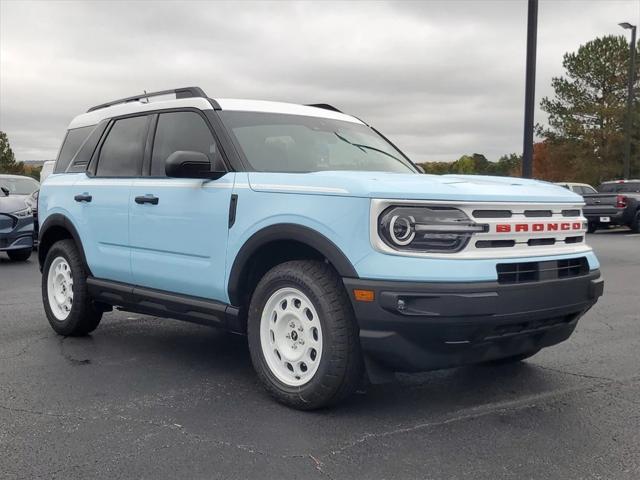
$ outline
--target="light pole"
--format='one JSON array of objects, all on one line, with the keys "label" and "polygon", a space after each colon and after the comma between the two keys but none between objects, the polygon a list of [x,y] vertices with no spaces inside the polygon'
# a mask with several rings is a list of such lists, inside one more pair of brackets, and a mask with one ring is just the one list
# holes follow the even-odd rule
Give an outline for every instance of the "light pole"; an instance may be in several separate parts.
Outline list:
[{"label": "light pole", "polygon": [[534,120],[535,98],[536,56],[537,32],[538,0],[528,0],[527,48],[526,63],[525,106],[524,130],[523,139],[523,148],[522,177],[531,179],[533,167],[533,140]]},{"label": "light pole", "polygon": [[633,93],[635,80],[635,68],[636,46],[636,26],[626,22],[624,22],[619,24],[622,28],[631,30],[630,53],[630,60],[628,78],[628,87],[627,106],[625,143],[624,158],[624,179],[628,179],[630,175],[630,159],[631,141]]}]

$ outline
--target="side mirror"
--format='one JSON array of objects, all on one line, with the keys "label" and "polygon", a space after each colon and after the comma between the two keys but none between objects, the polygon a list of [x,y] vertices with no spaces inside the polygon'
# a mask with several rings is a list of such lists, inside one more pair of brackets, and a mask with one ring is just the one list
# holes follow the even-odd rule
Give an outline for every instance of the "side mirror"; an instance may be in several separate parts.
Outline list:
[{"label": "side mirror", "polygon": [[167,158],[165,164],[165,172],[167,177],[182,178],[217,179],[228,173],[224,171],[211,171],[211,163],[209,159],[204,153],[193,151],[176,151]]},{"label": "side mirror", "polygon": [[0,188],[5,195],[5,196],[9,196],[10,195],[10,191],[5,187],[4,186],[0,187]]}]

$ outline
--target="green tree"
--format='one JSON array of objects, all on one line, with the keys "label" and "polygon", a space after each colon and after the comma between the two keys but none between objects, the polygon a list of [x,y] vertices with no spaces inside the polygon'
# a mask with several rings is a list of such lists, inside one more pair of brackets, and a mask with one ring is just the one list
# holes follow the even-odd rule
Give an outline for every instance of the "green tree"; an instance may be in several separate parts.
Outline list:
[{"label": "green tree", "polygon": [[[554,98],[542,98],[541,107],[548,115],[548,127],[539,127],[538,133],[547,139],[551,149],[562,148],[568,156],[551,155],[575,165],[575,178],[596,183],[601,180],[619,177],[622,173],[623,148],[625,135],[625,124],[628,69],[630,59],[628,41],[622,36],[610,36],[595,39],[583,45],[575,52],[565,54],[563,60],[565,76],[553,78]],[[640,143],[640,130],[638,121],[640,114],[638,76],[636,71],[636,92],[633,112],[632,157],[637,157]],[[564,147],[569,143],[573,147],[569,152]],[[637,173],[637,165],[632,165]],[[640,72],[640,61],[637,68]]]},{"label": "green tree", "polygon": [[16,162],[14,154],[10,146],[8,138],[5,132],[0,131],[0,173],[17,174],[24,174],[24,162]]}]

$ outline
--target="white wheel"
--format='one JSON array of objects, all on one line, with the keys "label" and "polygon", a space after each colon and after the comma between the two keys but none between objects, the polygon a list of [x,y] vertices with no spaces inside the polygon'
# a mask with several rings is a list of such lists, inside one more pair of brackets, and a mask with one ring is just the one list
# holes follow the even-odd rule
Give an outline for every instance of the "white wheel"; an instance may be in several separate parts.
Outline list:
[{"label": "white wheel", "polygon": [[57,320],[62,321],[66,320],[71,310],[73,302],[73,280],[71,268],[64,257],[59,256],[53,260],[49,269],[47,281],[47,291],[49,306],[53,314]]},{"label": "white wheel", "polygon": [[322,355],[322,330],[320,321],[317,311],[307,296],[298,289],[291,287],[287,287],[275,291],[268,299],[261,315],[260,332],[260,339],[262,351],[267,364],[272,374],[285,385],[293,387],[301,386],[309,382],[317,371]]}]

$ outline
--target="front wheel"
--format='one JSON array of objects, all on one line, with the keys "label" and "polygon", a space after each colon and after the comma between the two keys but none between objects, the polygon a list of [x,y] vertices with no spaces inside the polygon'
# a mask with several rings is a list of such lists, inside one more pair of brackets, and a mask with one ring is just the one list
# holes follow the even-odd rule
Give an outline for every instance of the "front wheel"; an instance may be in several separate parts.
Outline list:
[{"label": "front wheel", "polygon": [[87,276],[83,263],[75,243],[71,240],[62,240],[54,244],[47,253],[42,272],[42,295],[44,307],[49,323],[56,333],[66,336],[80,336],[88,334],[97,328],[102,316],[102,312],[96,309],[89,296],[86,280]]},{"label": "front wheel", "polygon": [[364,370],[358,335],[358,330],[351,305],[340,278],[331,266],[317,261],[290,261],[275,267],[264,276],[256,288],[251,300],[248,321],[249,346],[253,364],[259,378],[269,393],[282,403],[295,408],[309,410],[335,404],[353,392],[359,385]]}]

